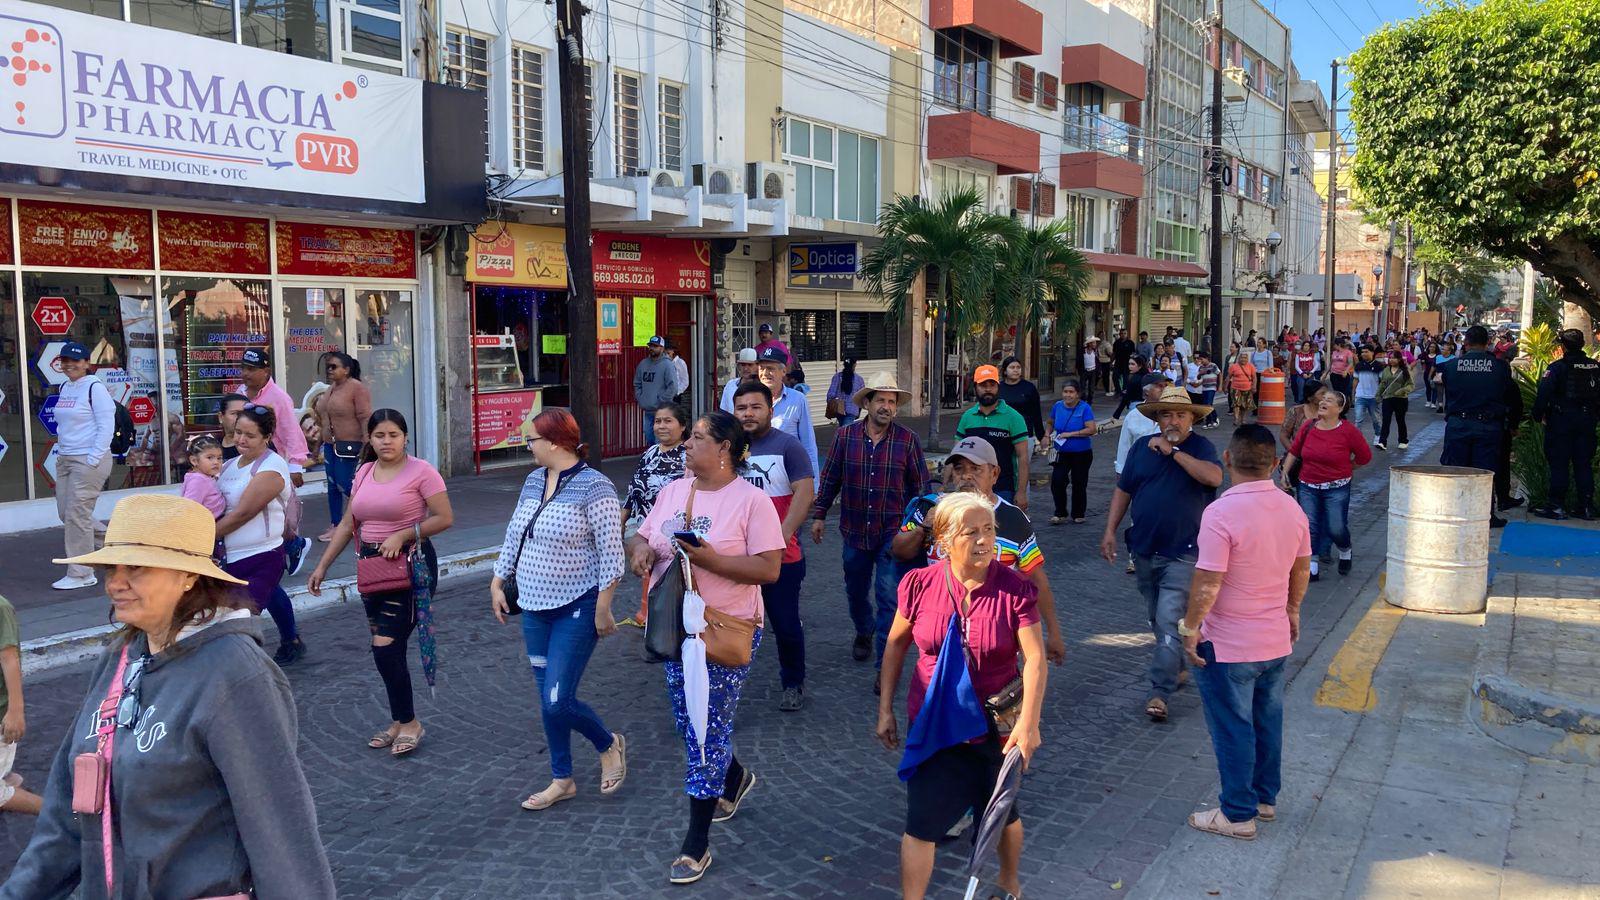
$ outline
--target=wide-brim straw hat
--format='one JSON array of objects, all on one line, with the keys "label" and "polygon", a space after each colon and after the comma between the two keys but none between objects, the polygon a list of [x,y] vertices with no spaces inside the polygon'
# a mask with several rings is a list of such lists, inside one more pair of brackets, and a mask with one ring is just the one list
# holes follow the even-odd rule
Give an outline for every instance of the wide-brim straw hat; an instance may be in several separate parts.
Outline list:
[{"label": "wide-brim straw hat", "polygon": [[75,564],[93,566],[128,565],[184,571],[239,585],[248,584],[218,568],[212,557],[216,539],[215,519],[205,507],[191,500],[167,494],[138,494],[121,499],[114,508],[102,548],[88,554],[52,561],[58,564]]},{"label": "wide-brim straw hat", "polygon": [[1187,391],[1179,386],[1169,386],[1163,390],[1158,401],[1147,401],[1139,405],[1140,412],[1148,417],[1163,411],[1191,411],[1198,419],[1209,415],[1213,412],[1214,407],[1192,402]]},{"label": "wide-brim straw hat", "polygon": [[870,395],[877,392],[892,392],[900,395],[900,403],[908,402],[911,398],[911,393],[906,390],[899,388],[895,377],[892,373],[880,372],[864,387],[852,394],[852,403],[857,406],[861,406]]}]

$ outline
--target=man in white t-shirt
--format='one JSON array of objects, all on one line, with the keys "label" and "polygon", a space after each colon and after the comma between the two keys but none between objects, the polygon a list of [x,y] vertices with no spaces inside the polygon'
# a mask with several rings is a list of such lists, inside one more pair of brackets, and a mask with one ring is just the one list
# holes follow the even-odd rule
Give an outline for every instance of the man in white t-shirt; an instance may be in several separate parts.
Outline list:
[{"label": "man in white t-shirt", "polygon": [[1183,329],[1178,328],[1172,340],[1174,348],[1186,361],[1189,360],[1192,354],[1192,345],[1183,335]]}]

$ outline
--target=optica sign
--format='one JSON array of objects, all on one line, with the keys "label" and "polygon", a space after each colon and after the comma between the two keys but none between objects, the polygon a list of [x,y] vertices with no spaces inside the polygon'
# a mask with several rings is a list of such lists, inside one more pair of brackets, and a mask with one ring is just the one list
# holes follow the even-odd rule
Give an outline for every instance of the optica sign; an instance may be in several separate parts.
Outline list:
[{"label": "optica sign", "polygon": [[13,0],[0,15],[0,110],[0,132],[6,135],[8,163],[253,188],[414,203],[424,201],[422,146],[422,83],[415,79],[359,69]]}]

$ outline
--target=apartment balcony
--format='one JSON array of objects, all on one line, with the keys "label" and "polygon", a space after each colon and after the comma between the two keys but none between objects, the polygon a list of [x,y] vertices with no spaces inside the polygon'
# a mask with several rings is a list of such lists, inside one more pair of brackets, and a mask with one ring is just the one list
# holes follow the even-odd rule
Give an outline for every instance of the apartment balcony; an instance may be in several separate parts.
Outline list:
[{"label": "apartment balcony", "polygon": [[1038,55],[1043,49],[1043,14],[1020,0],[929,0],[929,25],[934,29],[967,28],[996,39],[1000,58]]},{"label": "apartment balcony", "polygon": [[1036,173],[1040,171],[1040,136],[1038,132],[971,111],[928,116],[928,159],[933,160],[952,160],[994,165],[997,176]]},{"label": "apartment balcony", "polygon": [[1146,68],[1139,61],[1118,53],[1103,43],[1063,47],[1061,79],[1062,85],[1088,83],[1099,85],[1107,91],[1107,100],[1115,102],[1142,101],[1146,95]]},{"label": "apartment balcony", "polygon": [[1061,156],[1060,189],[1115,199],[1136,198],[1143,194],[1143,170],[1140,162],[1141,144],[1139,128],[1088,109],[1068,106],[1062,146],[1066,152]]}]

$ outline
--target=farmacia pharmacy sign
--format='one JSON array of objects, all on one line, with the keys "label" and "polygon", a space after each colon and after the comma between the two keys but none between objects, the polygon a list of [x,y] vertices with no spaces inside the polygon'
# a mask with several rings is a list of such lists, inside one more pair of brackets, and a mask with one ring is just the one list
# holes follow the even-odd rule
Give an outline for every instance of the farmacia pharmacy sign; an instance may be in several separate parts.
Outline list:
[{"label": "farmacia pharmacy sign", "polygon": [[422,85],[419,81],[21,2],[7,2],[0,13],[0,134],[0,160],[18,164],[274,190],[415,203],[425,201],[421,145]]}]

